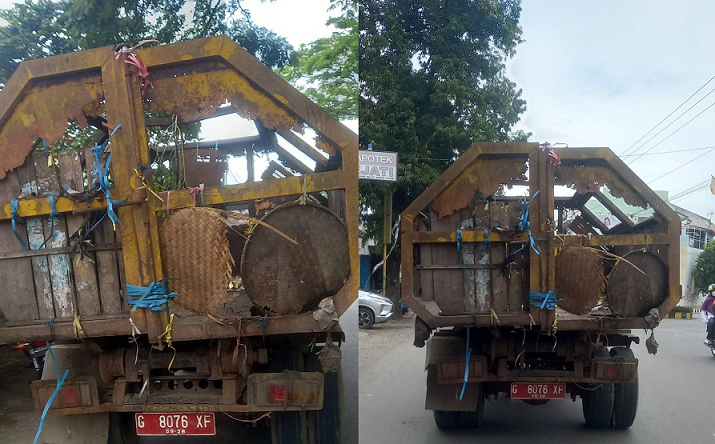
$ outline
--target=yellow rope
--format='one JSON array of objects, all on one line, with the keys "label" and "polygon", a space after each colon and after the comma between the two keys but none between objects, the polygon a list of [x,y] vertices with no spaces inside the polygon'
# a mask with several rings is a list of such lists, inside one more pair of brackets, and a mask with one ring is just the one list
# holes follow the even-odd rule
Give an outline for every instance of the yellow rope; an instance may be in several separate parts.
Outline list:
[{"label": "yellow rope", "polygon": [[170,316],[170,320],[166,327],[165,331],[157,338],[161,341],[162,337],[166,339],[167,345],[169,348],[173,350],[173,356],[168,366],[168,370],[170,370],[174,362],[176,355],[176,349],[172,345],[172,336],[174,315],[173,312]]},{"label": "yellow rope", "polygon": [[77,339],[82,340],[86,338],[85,332],[84,331],[81,325],[79,316],[76,314],[74,315],[73,326],[73,330],[74,334]]},{"label": "yellow rope", "polygon": [[139,173],[137,169],[134,169],[134,172],[142,186],[141,187],[137,187],[133,186],[133,188],[138,190],[141,189],[145,189],[153,195],[162,202],[166,201],[161,197],[150,187],[148,185],[146,181],[143,176]]},{"label": "yellow rope", "polygon": [[[557,323],[558,325],[558,319],[559,315],[556,311],[554,314],[555,314],[554,321],[552,327],[552,334],[555,334],[556,333],[558,328]],[[554,345],[554,349],[555,351],[556,344]]]},{"label": "yellow rope", "polygon": [[302,180],[303,192],[299,199],[299,204],[304,206],[307,202],[307,179],[306,175],[303,175]]}]

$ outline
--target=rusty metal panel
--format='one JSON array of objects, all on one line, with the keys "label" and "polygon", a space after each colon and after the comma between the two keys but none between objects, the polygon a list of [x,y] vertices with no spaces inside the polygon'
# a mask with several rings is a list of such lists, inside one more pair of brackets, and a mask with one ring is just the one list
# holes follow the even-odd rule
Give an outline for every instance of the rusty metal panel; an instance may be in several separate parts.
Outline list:
[{"label": "rusty metal panel", "polygon": [[49,145],[63,138],[68,119],[75,118],[81,128],[87,125],[87,116],[96,116],[101,114],[102,88],[99,72],[94,71],[74,76],[70,79],[34,81],[30,87],[24,92],[10,115],[3,118],[0,130],[0,179],[4,178],[7,172],[23,164],[26,157],[31,151],[37,138],[42,138]]},{"label": "rusty metal panel", "polygon": [[[13,258],[0,261],[0,280],[6,288],[13,290],[0,292],[0,310],[7,321],[13,322],[38,319],[38,306],[35,296],[31,258]],[[23,248],[13,232],[10,221],[2,221],[0,225],[0,252],[4,253],[13,252],[21,252]],[[21,193],[19,175],[18,171],[11,171],[0,183],[0,200],[9,201],[17,197]],[[17,225],[18,232],[24,244],[28,246],[27,232],[24,225]]]},{"label": "rusty metal panel", "polygon": [[[474,306],[474,293],[465,296],[464,271],[459,269],[450,269],[445,267],[441,269],[433,269],[434,300],[440,308],[443,313],[462,313],[466,311],[466,306]],[[442,245],[432,245],[432,266],[455,266],[458,262],[458,250],[456,244],[444,244]],[[436,217],[436,213],[431,212],[431,229],[442,231],[456,231],[462,224],[462,215],[458,212],[442,218]],[[473,262],[474,256],[473,244],[462,242],[462,258]],[[469,210],[465,210],[464,218],[470,218]]]},{"label": "rusty metal panel", "polygon": [[[430,207],[444,215],[466,208],[476,189],[496,192],[495,184],[524,180],[516,175],[528,157],[531,232],[535,248],[527,247],[515,257],[515,263],[509,267],[505,288],[499,283],[500,273],[493,268],[489,291],[502,325],[530,324],[532,320],[546,332],[555,327],[555,312],[530,307],[531,317],[523,311],[528,305],[528,291],[544,293],[554,289],[556,280],[555,259],[560,247],[576,245],[606,247],[615,252],[646,248],[656,252],[667,266],[667,296],[657,308],[662,317],[679,301],[679,271],[677,250],[680,230],[679,220],[673,211],[607,148],[553,149],[562,162],[558,168],[549,155],[549,148],[540,149],[537,144],[477,143],[460,158],[402,213],[402,258],[403,264],[402,297],[419,316],[432,327],[463,325],[492,325],[494,318],[475,309],[466,313],[440,311],[420,293],[423,282],[412,278],[412,273],[424,273],[424,266],[414,267],[413,249],[429,244],[430,248],[454,248],[457,239],[455,226],[446,226],[426,232],[414,230],[414,221],[424,209]],[[553,218],[556,202],[553,192],[555,184],[570,186],[576,194],[573,199],[558,199],[560,211],[565,207],[577,209],[583,205],[578,196],[591,196],[607,185],[612,192],[633,205],[652,208],[655,212],[654,220],[641,226],[624,223],[615,231],[600,235],[595,232],[587,219],[580,218],[586,233],[596,233],[585,238],[557,231],[559,223]],[[624,319],[613,318],[608,314],[600,314],[596,317],[567,316],[558,319],[558,329],[593,329],[595,324],[611,323],[612,328],[623,328],[627,325],[643,325],[643,319],[635,317]],[[492,266],[511,250],[494,250],[505,245],[500,242],[522,245],[528,238],[525,233],[512,234],[494,230],[489,233]],[[474,227],[462,233],[462,244],[473,242],[483,243],[486,237],[475,213]],[[518,221],[521,209],[516,201],[508,200],[510,204],[504,217],[507,228],[512,229]],[[489,165],[495,159],[507,163],[512,161],[513,167],[502,166],[500,178],[484,173],[480,164]],[[429,267],[433,274],[453,272],[456,266],[452,263]],[[465,272],[463,287],[469,289],[470,275]],[[481,267],[479,263],[472,265],[463,264],[456,268]],[[501,208],[492,215],[502,218]],[[494,229],[491,219],[484,226]]]},{"label": "rusty metal panel", "polygon": [[[155,84],[144,102],[139,86],[128,74],[123,58],[116,58],[110,46],[21,64],[0,97],[0,152],[6,164],[0,163],[0,175],[23,163],[37,136],[51,143],[62,137],[68,118],[76,118],[82,127],[87,118],[105,113],[109,125],[123,125],[111,139],[113,198],[127,201],[117,209],[121,223],[116,232],[104,222],[93,235],[96,244],[106,246],[121,241],[121,250],[96,247],[97,285],[102,314],[96,315],[96,303],[78,293],[79,312],[87,337],[128,334],[127,307],[124,291],[125,284],[145,285],[162,277],[156,212],[166,210],[166,204],[153,196],[149,198],[136,172],[150,165],[145,129],[144,103],[151,109],[177,115],[181,122],[222,113],[218,108],[227,98],[239,115],[260,120],[265,127],[283,134],[292,129],[300,132],[305,124],[318,132],[317,147],[339,161],[339,170],[229,187],[208,187],[204,195],[206,206],[333,191],[344,194],[338,205],[348,229],[347,243],[350,269],[358,270],[358,228],[357,136],[226,37],[216,37],[138,51],[145,63]],[[11,258],[34,263],[33,276],[42,309],[37,322],[58,316],[52,289],[64,300],[69,294],[50,279],[50,272],[68,264],[65,247],[26,257]],[[52,210],[46,196],[38,195],[34,170],[21,181],[30,190],[19,203],[19,215],[30,221],[35,220],[35,241],[45,237],[47,217]],[[279,316],[271,319],[267,328],[246,328],[245,335],[323,331],[313,316]],[[199,318],[175,325],[175,340],[235,336],[235,328],[216,327]],[[84,214],[89,211],[103,211],[107,204],[100,197],[83,202],[61,197],[55,202],[65,237],[69,234],[65,223],[66,213]],[[167,313],[147,313],[139,309],[132,314],[135,324],[155,342],[168,321]],[[358,278],[354,271],[334,297],[337,315],[343,313],[357,296]],[[0,337],[11,338],[50,337],[47,326],[35,325],[24,315],[27,326],[13,325],[12,330],[0,331]],[[183,189],[162,195],[171,210],[192,205],[192,196]],[[60,320],[54,332],[56,338],[74,338],[71,326]],[[12,195],[0,201],[0,220],[9,220]],[[62,302],[61,317],[77,313],[77,305],[69,306]],[[328,163],[319,152],[311,149],[309,155],[320,163]],[[13,141],[23,138],[22,147],[10,143],[9,131]],[[79,219],[70,219],[70,232]],[[60,283],[74,284],[72,280],[58,279]],[[28,123],[28,130],[19,127]]]},{"label": "rusty metal panel", "polygon": [[[502,268],[495,268],[491,270],[491,292],[492,308],[497,312],[503,312],[507,311],[509,307],[508,286],[508,274],[502,272]],[[490,204],[490,221],[489,230],[499,227],[504,228],[508,227],[507,216],[507,209],[503,203],[495,202]],[[501,264],[506,260],[508,244],[504,242],[490,242],[489,246],[491,263],[496,266]]]}]

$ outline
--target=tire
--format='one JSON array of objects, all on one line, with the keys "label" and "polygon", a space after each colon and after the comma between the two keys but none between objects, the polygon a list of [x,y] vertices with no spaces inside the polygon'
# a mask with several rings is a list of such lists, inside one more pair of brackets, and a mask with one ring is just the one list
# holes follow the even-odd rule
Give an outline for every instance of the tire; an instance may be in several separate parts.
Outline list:
[{"label": "tire", "polygon": [[[614,384],[610,383],[596,384],[595,386],[582,395],[582,404],[584,417],[587,427],[597,429],[606,428],[610,425],[613,412],[614,400]],[[606,357],[609,355],[605,348],[594,353],[594,357]]]},{"label": "tire", "polygon": [[[300,444],[305,442],[306,432],[306,423],[303,419],[301,412],[297,411],[280,412],[276,411],[271,413],[271,430],[272,444]],[[297,345],[293,347],[284,348],[280,347],[273,348],[273,353],[272,358],[269,363],[269,370],[272,372],[280,372],[287,369],[301,371],[304,369],[304,359]]]},{"label": "tire", "polygon": [[[615,429],[627,429],[632,425],[636,417],[639,397],[639,389],[638,378],[636,374],[635,382],[629,383],[616,383],[614,390],[614,404],[612,420],[612,424]],[[632,350],[626,347],[614,347],[609,354],[613,357],[623,357],[634,358]]]},{"label": "tire", "polygon": [[459,417],[461,412],[447,411],[442,411],[436,410],[433,411],[435,422],[438,428],[444,430],[452,429],[456,428],[458,423]]},{"label": "tire", "polygon": [[359,316],[358,327],[366,329],[371,328],[375,322],[375,316],[373,312],[369,308],[361,307],[359,309]]},{"label": "tire", "polygon": [[139,444],[139,438],[136,433],[135,424],[135,413],[127,413],[113,412],[109,414],[109,433],[108,444]]},{"label": "tire", "polygon": [[[324,395],[323,408],[320,410],[307,412],[308,420],[308,436],[312,438],[311,443],[318,444],[341,444],[342,427],[341,423],[342,413],[342,403],[343,397],[340,389],[342,376],[340,368],[337,372],[332,372],[324,373]],[[306,361],[306,371],[312,371],[323,372],[321,367],[316,353],[310,353]]]}]

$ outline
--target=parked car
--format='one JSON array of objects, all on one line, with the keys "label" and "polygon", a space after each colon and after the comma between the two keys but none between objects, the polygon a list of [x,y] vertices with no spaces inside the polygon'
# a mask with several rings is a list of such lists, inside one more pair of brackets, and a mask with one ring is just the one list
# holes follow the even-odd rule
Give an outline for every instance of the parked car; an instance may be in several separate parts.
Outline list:
[{"label": "parked car", "polygon": [[360,290],[359,293],[359,328],[370,328],[376,323],[386,322],[391,317],[393,310],[393,304],[391,300],[380,295],[366,291]]}]

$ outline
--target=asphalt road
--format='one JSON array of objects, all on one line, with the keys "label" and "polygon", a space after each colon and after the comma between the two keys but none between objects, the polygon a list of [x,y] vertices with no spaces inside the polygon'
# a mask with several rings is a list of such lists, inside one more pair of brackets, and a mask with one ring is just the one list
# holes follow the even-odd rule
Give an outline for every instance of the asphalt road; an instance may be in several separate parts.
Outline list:
[{"label": "asphalt road", "polygon": [[[389,348],[384,348],[381,357],[360,366],[360,442],[373,444],[388,443],[409,443],[452,444],[480,442],[485,443],[580,443],[715,443],[715,377],[715,359],[703,344],[705,326],[699,319],[690,321],[665,319],[654,332],[660,347],[657,356],[649,355],[644,346],[644,334],[640,331],[641,345],[634,345],[634,352],[639,360],[640,402],[636,421],[630,429],[624,431],[587,429],[584,424],[580,399],[553,401],[541,406],[531,406],[519,401],[512,402],[502,397],[486,403],[484,422],[482,429],[442,431],[436,428],[431,411],[424,410],[426,376],[424,369],[425,350],[412,347],[412,338],[401,337]],[[379,335],[381,326],[377,326],[371,335]]]}]

